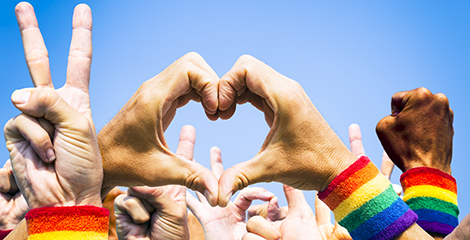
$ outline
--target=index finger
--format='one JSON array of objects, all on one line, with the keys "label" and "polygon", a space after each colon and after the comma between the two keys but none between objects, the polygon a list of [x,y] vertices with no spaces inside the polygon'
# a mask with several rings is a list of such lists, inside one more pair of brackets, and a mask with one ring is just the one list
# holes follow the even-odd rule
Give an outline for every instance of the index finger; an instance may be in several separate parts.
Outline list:
[{"label": "index finger", "polygon": [[380,170],[382,174],[390,180],[391,176],[394,166],[395,166],[393,162],[389,157],[385,151],[383,153],[382,162]]},{"label": "index finger", "polygon": [[28,2],[21,2],[15,7],[15,12],[23,43],[25,58],[34,86],[39,87],[53,87],[50,71],[48,52],[41,34],[33,7]]}]

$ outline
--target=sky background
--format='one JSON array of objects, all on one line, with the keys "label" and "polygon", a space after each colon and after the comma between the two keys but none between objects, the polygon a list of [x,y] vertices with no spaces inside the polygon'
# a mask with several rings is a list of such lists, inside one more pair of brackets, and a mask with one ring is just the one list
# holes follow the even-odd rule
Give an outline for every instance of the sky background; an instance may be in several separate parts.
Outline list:
[{"label": "sky background", "polygon": [[[383,150],[375,132],[376,123],[390,112],[390,97],[396,92],[424,86],[434,93],[441,92],[447,95],[455,115],[454,122],[453,175],[458,181],[460,220],[470,212],[470,163],[468,156],[470,128],[468,123],[470,102],[468,94],[470,74],[470,1],[247,1],[132,1],[117,0],[112,1],[85,1],[91,7],[93,14],[93,57],[90,90],[92,111],[97,130],[101,129],[125,104],[142,83],[157,74],[187,52],[194,51],[202,55],[219,76],[224,75],[241,55],[249,54],[263,61],[282,74],[299,82],[322,115],[348,147],[348,126],[353,122],[361,126],[366,153],[379,167]],[[169,147],[175,152],[181,127],[189,123],[197,129],[195,160],[209,168],[209,151],[212,146],[221,147],[224,164],[226,168],[251,158],[258,152],[269,130],[263,114],[249,104],[238,106],[235,115],[229,120],[210,121],[206,118],[201,104],[192,102],[179,110],[165,135]],[[33,86],[25,63],[21,39],[13,9],[19,1],[4,0],[0,4],[0,71],[1,75],[0,102],[0,121],[2,125],[19,113],[10,102],[11,93],[16,89]],[[52,75],[55,87],[61,87],[65,82],[67,58],[72,31],[71,27],[73,7],[83,1],[41,1],[30,1],[34,8],[49,52]],[[281,205],[286,205],[281,185],[277,183],[258,184],[279,196]],[[0,164],[8,159],[9,155],[2,138],[0,152]],[[399,183],[400,170],[395,168],[392,178],[392,183]],[[313,206],[315,192],[306,192],[308,202]]]}]

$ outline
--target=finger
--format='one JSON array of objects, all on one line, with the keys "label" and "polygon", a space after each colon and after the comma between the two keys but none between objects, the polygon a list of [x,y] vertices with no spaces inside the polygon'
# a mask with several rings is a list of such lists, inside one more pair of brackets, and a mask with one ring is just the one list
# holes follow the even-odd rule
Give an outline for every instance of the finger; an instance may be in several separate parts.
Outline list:
[{"label": "finger", "polygon": [[15,13],[22,38],[26,61],[34,86],[39,87],[47,86],[48,87],[53,87],[50,71],[48,52],[41,33],[38,24],[33,7],[28,2],[20,2],[15,9]]},{"label": "finger", "polygon": [[306,200],[302,191],[298,190],[286,185],[283,185],[284,190],[289,209],[289,212],[297,212],[301,211],[304,212],[309,209],[311,210]]},{"label": "finger", "polygon": [[12,95],[12,101],[16,108],[28,115],[38,118],[43,117],[48,120],[57,127],[69,125],[70,129],[75,129],[75,128],[79,122],[88,124],[88,121],[80,121],[83,117],[79,112],[65,102],[53,88],[44,88],[36,89],[30,88],[28,89],[16,90]]},{"label": "finger", "polygon": [[223,163],[222,161],[221,150],[217,147],[212,147],[210,150],[210,160],[212,172],[213,172],[218,180],[224,171]]},{"label": "finger", "polygon": [[193,194],[187,193],[186,195],[186,199],[187,207],[193,212],[195,216],[200,216],[204,210],[205,206],[192,195]]},{"label": "finger", "polygon": [[363,147],[362,138],[362,137],[359,125],[355,124],[351,124],[349,128],[349,139],[350,143],[351,151],[356,157],[365,156],[365,152]]},{"label": "finger", "polygon": [[398,115],[405,107],[411,95],[410,96],[409,91],[401,91],[403,92],[398,92],[393,95],[392,94],[391,106],[392,114],[390,115],[394,116]]},{"label": "finger", "polygon": [[15,138],[27,140],[33,148],[38,156],[45,162],[49,163],[55,160],[55,153],[53,149],[52,141],[50,138],[48,133],[41,126],[36,118],[23,114],[21,114],[16,117],[8,122],[5,127],[5,134],[11,137],[16,136]]},{"label": "finger", "polygon": [[253,200],[269,201],[270,200],[274,197],[275,197],[273,193],[270,192],[265,189],[257,187],[252,187],[254,188],[246,188],[241,191],[238,195],[233,202],[233,204],[244,212],[249,208]]},{"label": "finger", "polygon": [[400,185],[396,184],[392,184],[392,186],[394,190],[397,194],[398,195],[400,196],[402,194],[403,190],[403,189]]},{"label": "finger", "polygon": [[265,219],[259,216],[256,216],[249,219],[246,226],[249,233],[252,233],[264,238],[265,239],[269,240],[273,240],[280,239],[280,234],[277,229],[273,226]]},{"label": "finger", "polygon": [[80,4],[75,7],[73,17],[73,30],[71,43],[69,53],[67,71],[67,78],[66,86],[77,88],[87,93],[88,93],[92,55],[92,16],[90,7],[85,4]]},{"label": "finger", "polygon": [[268,213],[267,211],[268,205],[273,199],[277,199],[277,197],[274,197],[270,202],[261,204],[253,205],[250,206],[247,211],[247,219],[252,218],[250,217],[257,216],[268,217]]},{"label": "finger", "polygon": [[264,240],[266,239],[262,237],[252,233],[245,233],[242,238],[242,240]]},{"label": "finger", "polygon": [[205,196],[202,194],[198,192],[195,192],[196,195],[198,199],[202,204],[206,205],[210,205]]},{"label": "finger", "polygon": [[269,201],[267,208],[267,216],[269,220],[273,221],[277,221],[285,219],[287,215],[285,211],[279,206],[278,198],[276,196]]},{"label": "finger", "polygon": [[134,222],[138,224],[142,224],[150,220],[150,214],[143,203],[139,198],[133,196],[125,195],[127,194],[123,194],[116,197],[115,202],[115,213],[118,214],[126,214],[130,216],[133,220]]},{"label": "finger", "polygon": [[193,159],[193,154],[196,137],[196,131],[194,127],[189,125],[185,125],[181,130],[178,147],[176,151],[176,154],[184,158],[184,159],[191,160]]},{"label": "finger", "polygon": [[2,169],[0,169],[0,192],[5,193],[10,193],[10,194],[18,192],[19,189],[16,183],[12,169],[11,162],[9,158],[5,163]]},{"label": "finger", "polygon": [[170,102],[187,93],[190,88],[189,87],[181,87],[180,83],[188,82],[192,88],[194,88],[199,93],[203,105],[206,112],[212,115],[217,113],[218,105],[218,83],[219,78],[202,57],[198,54],[194,52],[190,52],[172,64],[177,70],[179,75],[174,78],[176,81],[174,85],[176,91],[171,92],[170,98]]},{"label": "finger", "polygon": [[394,164],[389,157],[385,151],[383,151],[382,161],[381,168],[380,170],[382,174],[390,180],[393,169],[395,165]]},{"label": "finger", "polygon": [[145,200],[149,203],[156,209],[160,212],[164,214],[174,214],[174,210],[179,207],[177,203],[168,195],[162,187],[135,187],[133,188],[129,188],[128,191],[130,195],[135,196],[141,199]]},{"label": "finger", "polygon": [[248,185],[263,181],[264,179],[264,174],[268,171],[264,167],[260,162],[260,156],[258,155],[252,159],[248,161],[238,164],[224,171],[219,180],[219,188],[218,205],[222,207],[226,206],[235,192],[248,186]]},{"label": "finger", "polygon": [[315,203],[315,212],[317,224],[319,226],[326,224],[331,224],[331,212],[329,208],[324,202],[319,199],[317,195],[316,194]]},{"label": "finger", "polygon": [[336,221],[335,224],[334,228],[333,233],[330,240],[352,240],[352,238],[347,230],[348,229],[346,229],[338,224]]}]

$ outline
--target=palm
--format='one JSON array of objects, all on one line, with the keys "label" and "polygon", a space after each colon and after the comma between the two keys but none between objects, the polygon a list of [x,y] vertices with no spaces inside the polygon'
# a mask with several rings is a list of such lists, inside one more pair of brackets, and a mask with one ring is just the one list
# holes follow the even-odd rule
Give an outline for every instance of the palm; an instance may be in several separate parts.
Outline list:
[{"label": "palm", "polygon": [[227,239],[240,239],[246,231],[245,215],[245,211],[236,207],[233,203],[229,203],[229,204],[226,208],[216,207],[205,213],[208,213],[198,217],[204,227],[205,233],[207,239],[217,239],[221,236],[227,236]]}]

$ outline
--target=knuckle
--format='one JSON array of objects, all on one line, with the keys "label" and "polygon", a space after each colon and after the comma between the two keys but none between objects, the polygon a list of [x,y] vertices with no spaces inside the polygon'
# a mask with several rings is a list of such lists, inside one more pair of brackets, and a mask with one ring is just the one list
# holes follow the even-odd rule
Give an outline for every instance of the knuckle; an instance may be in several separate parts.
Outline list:
[{"label": "knuckle", "polygon": [[432,96],[432,94],[428,89],[424,87],[420,87],[415,90],[416,95],[418,99],[427,99]]},{"label": "knuckle", "polygon": [[438,103],[442,104],[445,107],[449,107],[449,101],[446,95],[442,93],[438,93],[434,95]]}]

